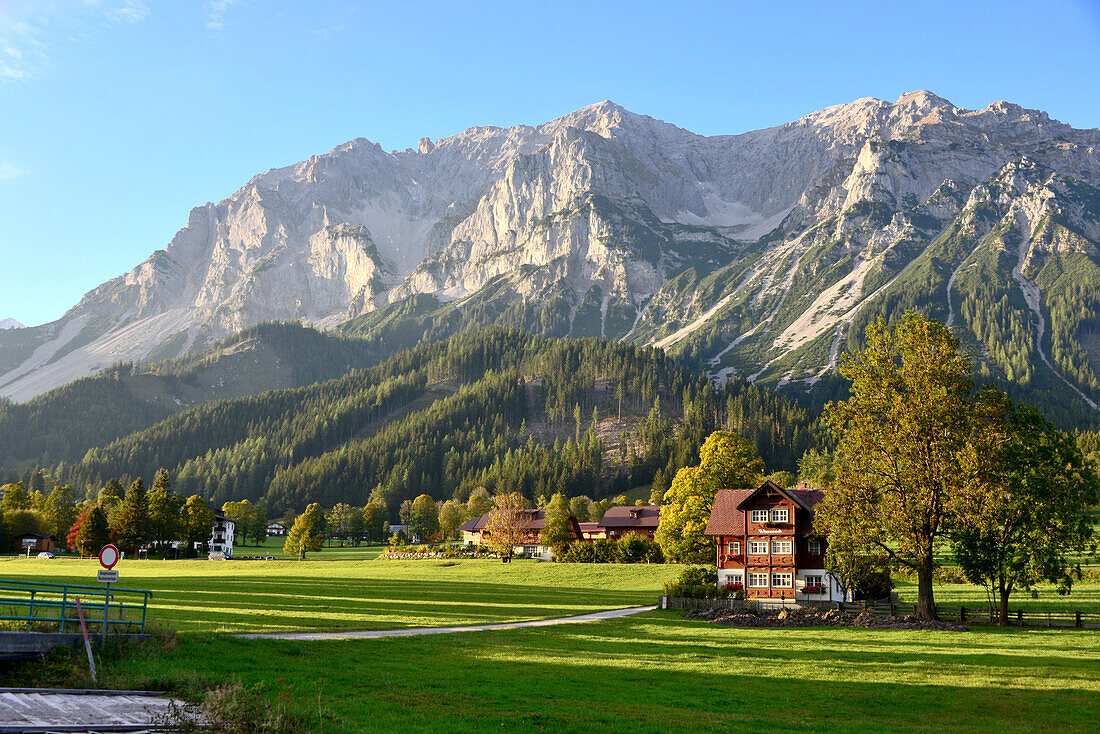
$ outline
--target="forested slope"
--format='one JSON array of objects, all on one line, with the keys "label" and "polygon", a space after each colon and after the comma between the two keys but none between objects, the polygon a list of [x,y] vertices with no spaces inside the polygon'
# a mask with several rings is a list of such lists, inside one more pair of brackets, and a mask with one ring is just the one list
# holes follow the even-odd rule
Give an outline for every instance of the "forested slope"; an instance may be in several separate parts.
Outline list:
[{"label": "forested slope", "polygon": [[425,492],[437,498],[464,497],[477,485],[504,490],[517,489],[532,497],[554,491],[598,495],[667,479],[679,467],[691,461],[706,435],[722,426],[752,438],[770,470],[792,469],[803,450],[824,440],[815,419],[792,401],[735,379],[721,387],[661,351],[597,339],[544,339],[514,329],[491,328],[408,350],[378,365],[318,384],[192,407],[145,429],[92,450],[77,464],[55,467],[54,476],[77,486],[98,486],[111,477],[151,476],[161,466],[169,469],[181,494],[199,493],[219,503],[229,499],[266,499],[272,512],[302,508],[311,501],[364,503],[371,497],[384,500],[392,513],[402,500]]},{"label": "forested slope", "polygon": [[10,470],[32,465],[79,461],[89,449],[140,430],[192,406],[213,401],[237,398],[274,389],[304,386],[343,375],[351,369],[375,364],[390,348],[373,338],[346,338],[293,323],[260,324],[234,335],[201,354],[150,364],[130,363],[116,364],[92,377],[79,379],[20,404],[0,399],[0,465]]}]

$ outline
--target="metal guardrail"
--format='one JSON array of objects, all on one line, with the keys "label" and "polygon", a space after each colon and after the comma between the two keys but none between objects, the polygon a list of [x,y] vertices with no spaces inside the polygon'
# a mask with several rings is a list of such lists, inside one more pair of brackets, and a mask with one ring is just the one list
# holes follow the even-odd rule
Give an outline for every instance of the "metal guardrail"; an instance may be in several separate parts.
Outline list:
[{"label": "metal guardrail", "polygon": [[[79,631],[77,615],[76,599],[80,598],[89,626],[97,624],[102,634],[108,629],[124,626],[129,630],[138,625],[140,634],[145,632],[148,603],[154,592],[146,590],[111,587],[108,593],[106,587],[19,581],[0,578],[0,621],[6,622],[25,623],[28,632],[36,625],[57,626],[57,631],[63,633],[70,627],[69,632]],[[140,604],[134,599],[135,595],[141,595]]]}]

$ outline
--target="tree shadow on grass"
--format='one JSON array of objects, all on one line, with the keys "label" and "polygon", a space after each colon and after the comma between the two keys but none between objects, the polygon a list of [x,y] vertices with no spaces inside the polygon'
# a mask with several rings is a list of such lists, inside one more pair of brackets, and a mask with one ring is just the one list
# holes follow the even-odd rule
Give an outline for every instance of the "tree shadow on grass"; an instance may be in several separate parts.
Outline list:
[{"label": "tree shadow on grass", "polygon": [[[966,682],[899,683],[877,658],[861,658],[858,651],[803,650],[797,661],[778,659],[763,665],[735,647],[668,650],[667,637],[683,633],[674,623],[641,624],[631,619],[561,627],[429,637],[311,643],[226,639],[213,634],[187,640],[159,661],[130,661],[131,668],[162,666],[209,675],[231,669],[248,684],[282,677],[297,691],[304,709],[316,710],[316,681],[324,679],[323,704],[329,716],[325,731],[399,730],[425,732],[480,731],[671,731],[972,732],[1095,731],[1095,687],[1054,690],[998,687],[982,683],[982,669]],[[855,665],[849,680],[822,680],[819,665]],[[985,672],[997,676],[1011,674],[1011,667],[991,659]],[[700,641],[706,641],[706,630],[695,630]],[[1068,661],[1050,661],[1052,671]]]}]

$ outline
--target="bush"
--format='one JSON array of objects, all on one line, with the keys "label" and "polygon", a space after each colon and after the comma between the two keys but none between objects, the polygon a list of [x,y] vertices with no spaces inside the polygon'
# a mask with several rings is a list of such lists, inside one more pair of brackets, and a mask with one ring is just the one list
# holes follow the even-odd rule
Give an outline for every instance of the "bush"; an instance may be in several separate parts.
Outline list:
[{"label": "bush", "polygon": [[659,544],[655,541],[632,534],[628,534],[621,538],[618,543],[620,562],[625,563],[664,563],[664,557]]},{"label": "bush", "polygon": [[620,553],[618,543],[609,539],[597,539],[592,542],[594,557],[593,562],[602,563],[616,563],[621,561]]},{"label": "bush", "polygon": [[725,598],[729,592],[725,589],[719,589],[717,585],[718,580],[717,571],[714,567],[706,566],[692,566],[684,569],[676,580],[665,584],[665,595],[670,597],[685,598]]},{"label": "bush", "polygon": [[576,541],[568,546],[566,550],[559,558],[560,562],[575,563],[592,563],[595,559],[595,552],[592,543],[584,541]]}]

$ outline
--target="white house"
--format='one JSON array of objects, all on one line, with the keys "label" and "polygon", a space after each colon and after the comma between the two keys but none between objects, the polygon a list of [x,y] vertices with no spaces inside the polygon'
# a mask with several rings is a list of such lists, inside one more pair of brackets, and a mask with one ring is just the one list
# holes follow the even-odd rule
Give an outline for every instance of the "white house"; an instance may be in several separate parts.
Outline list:
[{"label": "white house", "polygon": [[284,525],[278,522],[273,522],[268,524],[266,532],[267,537],[280,537],[286,535],[286,529]]},{"label": "white house", "polygon": [[216,514],[211,537],[209,544],[210,552],[215,553],[224,553],[227,557],[231,557],[233,553],[233,549],[235,525],[234,521],[226,517]]}]

